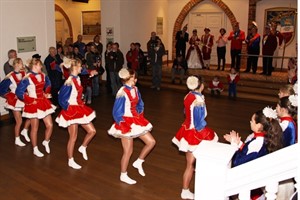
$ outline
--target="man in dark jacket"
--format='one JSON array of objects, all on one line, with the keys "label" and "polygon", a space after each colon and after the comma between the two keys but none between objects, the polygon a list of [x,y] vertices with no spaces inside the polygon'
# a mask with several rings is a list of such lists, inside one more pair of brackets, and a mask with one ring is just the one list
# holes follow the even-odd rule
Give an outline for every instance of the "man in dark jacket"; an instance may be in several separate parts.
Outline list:
[{"label": "man in dark jacket", "polygon": [[264,57],[263,58],[263,70],[262,74],[269,76],[271,76],[273,67],[272,68],[273,56],[275,51],[277,47],[277,40],[276,35],[272,33],[270,28],[271,27],[267,26],[265,28],[265,33],[263,37],[262,44],[262,53]]},{"label": "man in dark jacket", "polygon": [[120,80],[118,74],[118,73],[123,66],[124,64],[124,57],[122,52],[120,51],[118,43],[114,43],[112,46],[112,51],[109,52],[107,58],[107,65],[109,70],[111,83],[112,93],[115,97],[118,91],[121,86]]},{"label": "man in dark jacket", "polygon": [[176,52],[176,57],[180,55],[182,55],[183,58],[185,58],[186,50],[186,42],[190,41],[189,40],[189,34],[185,31],[187,31],[187,25],[185,25],[182,30],[178,31],[176,35],[176,46],[175,44]]},{"label": "man in dark jacket", "polygon": [[54,47],[50,47],[49,50],[49,54],[46,58],[44,62],[49,78],[51,82],[51,88],[52,102],[53,104],[58,106],[58,92],[63,84],[62,73],[61,71],[57,70],[56,66],[63,62],[62,61],[57,53],[56,48]]},{"label": "man in dark jacket", "polygon": [[161,40],[157,37],[155,32],[151,32],[151,37],[147,44],[148,50],[148,55],[150,59],[150,63],[152,67],[152,84],[151,88],[156,88],[159,92],[161,83],[162,75],[162,58],[165,53],[165,48]]}]

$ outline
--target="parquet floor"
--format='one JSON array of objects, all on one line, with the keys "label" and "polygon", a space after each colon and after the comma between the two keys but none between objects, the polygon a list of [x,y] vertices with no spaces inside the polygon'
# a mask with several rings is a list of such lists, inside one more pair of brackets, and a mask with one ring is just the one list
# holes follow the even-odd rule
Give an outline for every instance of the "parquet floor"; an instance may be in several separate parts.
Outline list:
[{"label": "parquet floor", "polygon": [[[24,147],[18,147],[14,145],[13,124],[8,122],[2,122],[0,126],[0,199],[7,200],[61,200],[65,199],[100,200],[173,200],[180,199],[182,180],[182,175],[185,165],[185,157],[172,145],[171,140],[180,126],[184,119],[183,110],[183,104],[184,92],[164,89],[157,91],[141,86],[140,90],[145,104],[145,116],[154,126],[152,133],[158,143],[143,165],[146,173],[146,177],[141,177],[131,165],[138,155],[143,145],[139,138],[134,141],[134,152],[128,170],[129,175],[138,181],[136,185],[129,185],[119,182],[120,169],[119,165],[122,152],[120,140],[107,135],[107,131],[112,123],[112,114],[113,99],[110,94],[106,94],[103,85],[101,95],[93,100],[92,107],[96,110],[97,118],[93,121],[98,133],[87,149],[89,160],[85,161],[77,150],[83,140],[84,132],[80,129],[74,156],[76,161],[82,166],[82,170],[74,170],[67,166],[66,146],[68,138],[67,130],[54,125],[54,129],[50,144],[51,154],[38,158],[32,154],[32,148],[29,143]],[[207,118],[208,126],[215,130],[219,136],[220,142],[224,142],[221,136],[233,129],[240,132],[244,139],[250,130],[249,122],[251,115],[256,111],[265,107],[267,103],[243,100],[232,101],[224,97],[213,98],[207,95],[206,99],[208,114]],[[46,154],[41,143],[43,139],[43,125],[41,122],[39,133],[39,148]],[[270,106],[274,106],[277,104],[272,102]],[[195,190],[192,182],[191,189]]]}]

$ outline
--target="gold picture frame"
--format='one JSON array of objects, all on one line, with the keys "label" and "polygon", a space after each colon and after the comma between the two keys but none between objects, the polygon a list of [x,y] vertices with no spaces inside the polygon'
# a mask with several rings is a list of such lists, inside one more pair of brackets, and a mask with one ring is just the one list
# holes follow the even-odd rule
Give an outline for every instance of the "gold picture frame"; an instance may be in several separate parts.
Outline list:
[{"label": "gold picture frame", "polygon": [[101,11],[82,11],[82,35],[101,35]]}]

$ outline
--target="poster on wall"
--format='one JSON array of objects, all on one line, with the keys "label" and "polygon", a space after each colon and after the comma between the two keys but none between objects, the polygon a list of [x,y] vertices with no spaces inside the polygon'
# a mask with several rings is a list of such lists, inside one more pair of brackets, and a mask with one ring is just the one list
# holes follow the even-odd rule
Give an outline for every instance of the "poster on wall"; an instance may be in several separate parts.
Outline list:
[{"label": "poster on wall", "polygon": [[101,12],[99,11],[82,11],[82,31],[83,35],[101,35]]},{"label": "poster on wall", "polygon": [[113,44],[114,40],[114,28],[112,27],[106,27],[106,44],[110,42],[112,42]]},{"label": "poster on wall", "polygon": [[17,37],[17,47],[18,53],[29,52],[36,51],[36,37],[34,36],[31,36],[27,37]]},{"label": "poster on wall", "polygon": [[285,45],[288,45],[293,39],[295,34],[296,24],[296,14],[297,10],[295,8],[281,7],[279,8],[274,8],[266,9],[265,12],[265,25],[269,25],[276,24],[277,26],[277,31],[278,31],[283,35],[285,43]]},{"label": "poster on wall", "polygon": [[157,17],[156,29],[156,33],[160,35],[164,34],[163,33],[163,17]]}]

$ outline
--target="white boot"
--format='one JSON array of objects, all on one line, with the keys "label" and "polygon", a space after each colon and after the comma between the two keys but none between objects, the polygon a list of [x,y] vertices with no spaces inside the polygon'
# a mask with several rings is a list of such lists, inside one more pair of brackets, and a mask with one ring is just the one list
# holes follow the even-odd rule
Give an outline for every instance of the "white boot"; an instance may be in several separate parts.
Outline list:
[{"label": "white boot", "polygon": [[50,154],[50,149],[49,144],[50,140],[48,141],[44,140],[42,143],[43,147],[44,146],[47,153]]},{"label": "white boot", "polygon": [[194,199],[194,193],[190,192],[190,190],[188,189],[182,189],[181,196],[182,199]]},{"label": "white boot", "polygon": [[136,184],[136,181],[130,178],[127,174],[127,172],[122,173],[121,171],[120,179],[121,181],[131,185],[134,184]]},{"label": "white boot", "polygon": [[87,157],[86,148],[88,147],[80,146],[78,150],[81,154],[82,153],[84,159],[87,160],[88,160],[88,155]]},{"label": "white boot", "polygon": [[81,169],[81,166],[79,165],[75,162],[73,157],[69,159],[68,162],[68,166],[74,169]]},{"label": "white boot", "polygon": [[24,136],[25,140],[28,142],[30,142],[30,139],[28,135],[28,130],[27,129],[23,129],[20,134],[23,136]]},{"label": "white boot", "polygon": [[44,154],[40,152],[37,146],[33,148],[33,154],[37,156],[38,157],[43,157],[44,155]]},{"label": "white boot", "polygon": [[27,145],[25,144],[21,141],[20,137],[15,137],[15,144],[21,147],[22,147]]},{"label": "white boot", "polygon": [[141,176],[145,176],[145,175],[142,165],[144,161],[144,160],[138,158],[133,164],[133,167],[137,169],[138,169],[138,171]]}]

